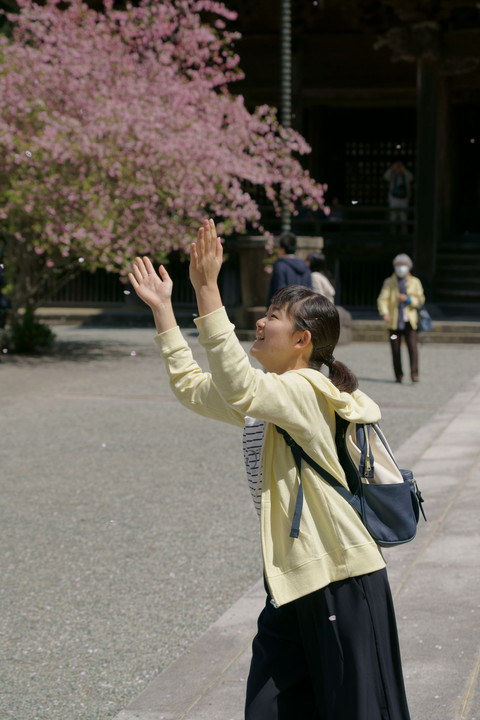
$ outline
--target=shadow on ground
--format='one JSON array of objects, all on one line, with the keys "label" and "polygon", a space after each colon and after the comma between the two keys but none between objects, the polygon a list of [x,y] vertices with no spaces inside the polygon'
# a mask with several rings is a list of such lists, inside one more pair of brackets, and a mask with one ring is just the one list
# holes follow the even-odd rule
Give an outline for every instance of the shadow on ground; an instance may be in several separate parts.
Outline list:
[{"label": "shadow on ground", "polygon": [[28,366],[36,366],[40,364],[70,361],[86,363],[90,361],[110,359],[117,359],[125,356],[127,349],[126,345],[115,343],[96,342],[96,343],[77,341],[56,341],[53,349],[42,353],[28,354],[20,354],[9,352],[0,356],[0,363],[4,363]]}]

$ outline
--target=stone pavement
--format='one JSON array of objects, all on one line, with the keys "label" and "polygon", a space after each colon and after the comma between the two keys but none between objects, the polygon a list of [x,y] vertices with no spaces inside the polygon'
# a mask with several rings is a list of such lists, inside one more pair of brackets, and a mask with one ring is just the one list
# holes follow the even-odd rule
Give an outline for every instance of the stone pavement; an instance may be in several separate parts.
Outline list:
[{"label": "stone pavement", "polygon": [[[0,484],[1,488],[0,521],[2,549],[0,556],[0,718],[19,720],[164,720],[241,719],[251,639],[263,597],[257,519],[244,481],[239,430],[190,414],[173,399],[149,328],[98,328],[57,326],[58,350],[52,357],[0,357]],[[414,467],[426,500],[428,524],[421,524],[416,542],[389,552],[389,571],[395,597],[413,720],[479,720],[478,675],[478,478],[480,351],[479,345],[428,345],[421,347],[421,383],[393,383],[388,343],[353,343],[338,349],[337,356],[358,373],[361,387],[381,404],[384,430],[403,467]],[[202,365],[206,359],[192,330],[185,331]]]}]

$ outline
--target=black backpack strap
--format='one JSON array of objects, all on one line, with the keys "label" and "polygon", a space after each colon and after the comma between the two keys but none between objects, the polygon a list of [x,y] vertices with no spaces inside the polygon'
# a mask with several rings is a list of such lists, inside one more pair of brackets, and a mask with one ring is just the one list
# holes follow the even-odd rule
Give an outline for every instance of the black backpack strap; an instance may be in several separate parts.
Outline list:
[{"label": "black backpack strap", "polygon": [[360,513],[360,500],[357,494],[351,492],[346,488],[331,474],[312,459],[293,439],[288,432],[281,428],[275,426],[278,433],[282,435],[287,443],[290,447],[299,472],[299,485],[290,535],[293,538],[297,538],[299,534],[301,513],[303,505],[303,491],[301,473],[301,463],[302,459],[306,462],[327,482],[336,489],[340,495]]},{"label": "black backpack strap", "polygon": [[290,537],[297,538],[299,534],[300,522],[303,506],[303,490],[301,472],[302,451],[300,447],[284,429],[275,426],[278,433],[282,435],[287,443],[291,448],[292,452],[299,474],[299,488],[297,494],[293,519],[290,533]]}]

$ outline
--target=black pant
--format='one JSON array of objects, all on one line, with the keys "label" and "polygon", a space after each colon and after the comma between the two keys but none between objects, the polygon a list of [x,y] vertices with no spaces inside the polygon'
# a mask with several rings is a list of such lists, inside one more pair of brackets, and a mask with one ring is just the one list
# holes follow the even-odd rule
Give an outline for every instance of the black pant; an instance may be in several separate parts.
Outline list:
[{"label": "black pant", "polygon": [[338,582],[278,608],[274,608],[269,598],[258,620],[258,633],[253,642],[253,656],[248,680],[245,715],[246,720],[410,720],[404,686],[395,617],[386,571],[381,571]]},{"label": "black pant", "polygon": [[396,380],[401,380],[403,376],[401,357],[401,341],[402,335],[404,336],[408,351],[410,363],[411,379],[418,379],[418,338],[417,331],[412,328],[409,322],[407,322],[404,329],[389,330],[389,336],[392,353],[393,366]]}]

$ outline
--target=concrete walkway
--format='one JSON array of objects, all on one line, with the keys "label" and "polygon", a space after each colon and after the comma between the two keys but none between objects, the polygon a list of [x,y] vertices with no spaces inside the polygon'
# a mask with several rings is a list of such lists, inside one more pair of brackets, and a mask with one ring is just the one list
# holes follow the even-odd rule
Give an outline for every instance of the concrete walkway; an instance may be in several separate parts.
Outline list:
[{"label": "concrete walkway", "polygon": [[[478,499],[480,491],[480,374],[468,388],[458,393],[396,453],[404,466],[413,468],[426,498],[427,524],[421,520],[417,537],[413,543],[387,551],[390,580],[394,594],[403,654],[403,662],[412,720],[478,720],[480,716],[479,664],[480,660],[480,597],[479,568],[480,548]],[[241,720],[252,638],[255,631],[255,621],[264,601],[263,587],[260,581],[216,622],[190,649],[165,671],[137,698],[115,720]]]},{"label": "concrete walkway", "polygon": [[[146,328],[56,326],[57,346],[52,356],[32,357],[0,355],[0,543],[0,720],[78,720],[241,719],[251,640],[262,601],[258,522],[244,478],[240,430],[191,414],[175,401],[155,344],[152,322]],[[338,348],[337,357],[357,372],[361,388],[381,405],[384,430],[402,467],[414,467],[426,501],[427,524],[421,522],[416,541],[389,554],[389,572],[394,592],[413,720],[480,720],[476,666],[478,655],[478,489],[480,344],[424,344],[420,351],[420,384],[394,384],[388,343],[356,343]],[[196,357],[204,368],[207,360],[193,329],[185,331]]]}]

